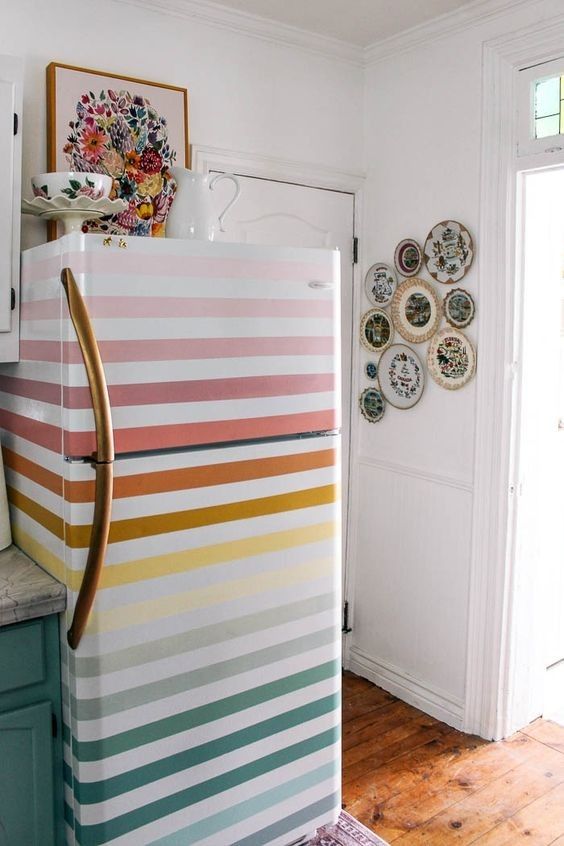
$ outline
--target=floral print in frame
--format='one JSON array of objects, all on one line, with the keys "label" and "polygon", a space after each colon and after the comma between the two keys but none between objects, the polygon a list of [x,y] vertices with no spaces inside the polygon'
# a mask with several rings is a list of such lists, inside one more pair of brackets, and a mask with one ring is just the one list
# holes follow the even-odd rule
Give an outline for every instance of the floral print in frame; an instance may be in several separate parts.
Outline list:
[{"label": "floral print in frame", "polygon": [[48,166],[51,171],[72,170],[110,175],[114,181],[110,199],[120,198],[127,202],[127,208],[119,214],[86,223],[83,230],[114,234],[162,237],[166,232],[166,219],[173,200],[176,184],[169,170],[172,165],[189,166],[188,146],[187,89],[53,63],[48,68]]}]

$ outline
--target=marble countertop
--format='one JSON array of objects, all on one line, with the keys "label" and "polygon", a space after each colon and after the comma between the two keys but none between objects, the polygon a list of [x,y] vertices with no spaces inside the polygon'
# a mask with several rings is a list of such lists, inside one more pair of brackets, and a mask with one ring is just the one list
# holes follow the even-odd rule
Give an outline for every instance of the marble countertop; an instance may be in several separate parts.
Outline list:
[{"label": "marble countertop", "polygon": [[13,545],[0,552],[0,626],[6,625],[63,611],[66,606],[66,587],[44,571],[19,549]]}]

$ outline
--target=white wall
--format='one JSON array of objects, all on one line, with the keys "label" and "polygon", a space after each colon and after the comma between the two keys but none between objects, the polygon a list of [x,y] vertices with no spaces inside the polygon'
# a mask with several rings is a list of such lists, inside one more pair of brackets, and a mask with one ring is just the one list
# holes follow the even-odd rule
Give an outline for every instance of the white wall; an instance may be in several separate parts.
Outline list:
[{"label": "white wall", "polygon": [[[350,636],[351,667],[454,725],[462,726],[465,694],[475,420],[476,381],[457,392],[444,391],[429,379],[421,402],[409,412],[388,408],[381,424],[359,423],[355,474],[357,479],[353,555],[355,572],[353,632]],[[561,0],[548,0],[519,5],[513,11],[396,53],[367,68],[365,87],[365,143],[368,178],[365,200],[364,271],[375,261],[393,262],[394,247],[402,238],[414,237],[422,244],[432,225],[448,217],[463,222],[472,233],[479,254],[482,46],[485,41],[562,13]],[[475,343],[480,312],[480,287],[497,284],[494,277],[478,278],[477,262],[459,284],[471,292],[477,303],[477,320],[465,331]],[[357,368],[359,391],[366,385],[361,368],[367,356],[361,351]],[[426,356],[427,343],[417,345],[417,351]],[[360,311],[370,306],[362,293]],[[442,297],[449,288],[435,283]],[[480,353],[478,349],[478,375],[480,379]]]},{"label": "white wall", "polygon": [[[361,160],[362,130],[362,69],[342,61],[333,60],[200,23],[109,0],[98,0],[95,4],[81,0],[53,0],[43,3],[33,0],[1,1],[0,52],[25,57],[24,122],[24,193],[28,188],[30,175],[46,170],[45,109],[45,66],[54,61],[188,87],[190,99],[190,140],[195,143],[328,166],[343,170],[355,170]],[[43,224],[25,219],[23,226],[23,247],[45,240]]]}]

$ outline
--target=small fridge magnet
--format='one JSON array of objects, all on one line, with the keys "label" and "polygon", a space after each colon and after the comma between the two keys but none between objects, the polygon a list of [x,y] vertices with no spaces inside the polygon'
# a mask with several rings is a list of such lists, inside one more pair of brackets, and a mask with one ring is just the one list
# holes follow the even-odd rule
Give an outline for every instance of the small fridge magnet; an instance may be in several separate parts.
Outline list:
[{"label": "small fridge magnet", "polygon": [[465,274],[471,265],[473,257],[473,246],[472,239],[467,229],[460,223],[450,220],[446,220],[435,225],[431,230],[425,242],[424,253],[427,268],[430,274],[438,281],[445,284],[452,284],[459,281]]},{"label": "small fridge magnet", "polygon": [[391,343],[393,339],[393,324],[389,315],[384,311],[378,308],[373,308],[364,314],[361,321],[360,339],[364,347],[372,352],[381,352],[387,348]]},{"label": "small fridge magnet", "polygon": [[408,238],[403,240],[397,245],[394,256],[394,262],[396,270],[403,276],[410,277],[416,275],[421,266],[423,257],[422,250],[418,243],[413,239]]},{"label": "small fridge magnet", "polygon": [[365,280],[365,289],[366,295],[371,304],[375,306],[386,306],[391,300],[396,289],[397,283],[397,278],[394,270],[386,264],[378,263],[371,266],[366,275]]},{"label": "small fridge magnet", "polygon": [[394,344],[385,351],[379,361],[379,379],[381,391],[386,401],[398,409],[407,409],[413,407],[420,399],[424,390],[425,380],[423,365],[416,352],[406,345],[400,344]]},{"label": "small fridge magnet", "polygon": [[380,391],[372,387],[364,389],[361,395],[359,401],[361,413],[366,420],[372,423],[378,422],[383,418],[385,410],[385,401]]},{"label": "small fridge magnet", "polygon": [[419,343],[428,340],[438,330],[442,314],[441,302],[432,284],[418,277],[404,281],[397,289],[392,300],[391,312],[395,327],[405,340],[415,343]]},{"label": "small fridge magnet", "polygon": [[474,318],[475,314],[475,304],[471,295],[465,290],[461,288],[457,288],[449,291],[446,296],[443,303],[445,318],[450,325],[456,328],[464,328],[470,324]]},{"label": "small fridge magnet", "polygon": [[368,361],[365,365],[364,370],[366,377],[371,380],[376,380],[378,375],[378,368],[376,362],[372,361]]},{"label": "small fridge magnet", "polygon": [[429,371],[434,381],[442,387],[451,390],[458,390],[468,383],[474,374],[476,365],[476,354],[473,346],[467,337],[458,329],[447,327],[436,334],[429,345],[427,358]]}]

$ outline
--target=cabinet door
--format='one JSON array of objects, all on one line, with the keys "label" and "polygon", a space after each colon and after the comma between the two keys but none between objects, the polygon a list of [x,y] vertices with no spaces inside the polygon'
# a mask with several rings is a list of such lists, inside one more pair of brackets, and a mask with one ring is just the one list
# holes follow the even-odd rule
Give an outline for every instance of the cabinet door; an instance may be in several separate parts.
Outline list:
[{"label": "cabinet door", "polygon": [[43,846],[54,842],[52,737],[51,732],[51,705],[48,701],[35,705],[0,714],[0,846]]}]

